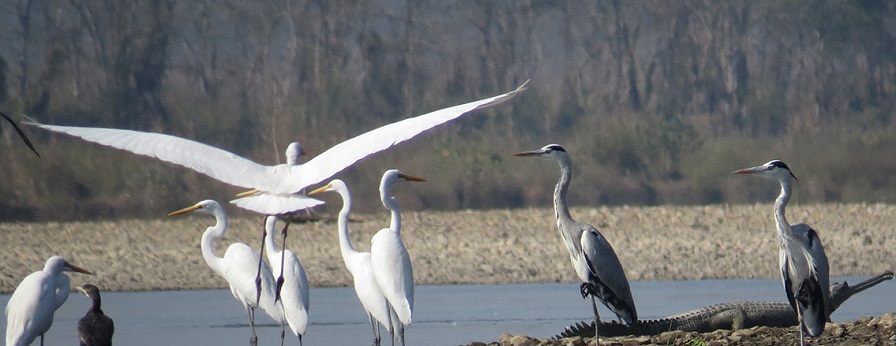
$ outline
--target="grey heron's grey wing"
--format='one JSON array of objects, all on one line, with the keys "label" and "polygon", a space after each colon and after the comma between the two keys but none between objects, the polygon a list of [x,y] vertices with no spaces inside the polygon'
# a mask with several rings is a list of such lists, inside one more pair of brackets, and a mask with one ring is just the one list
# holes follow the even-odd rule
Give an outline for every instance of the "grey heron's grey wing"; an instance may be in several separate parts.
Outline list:
[{"label": "grey heron's grey wing", "polygon": [[41,157],[31,142],[15,121],[9,116],[1,112],[0,111],[0,116],[6,119],[13,127],[20,137],[31,150],[39,157]]},{"label": "grey heron's grey wing", "polygon": [[598,230],[589,225],[585,225],[581,238],[582,251],[590,271],[589,281],[593,284],[604,286],[595,288],[603,303],[609,308],[621,319],[629,323],[637,322],[637,314],[629,283],[619,259],[612,246]]},{"label": "grey heron's grey wing", "polygon": [[802,223],[791,226],[795,234],[805,234],[805,246],[808,262],[812,267],[816,277],[822,287],[830,287],[829,280],[829,263],[822,243],[816,231],[808,225]]},{"label": "grey heron's grey wing", "polygon": [[813,298],[818,300],[819,304],[824,303],[824,315],[827,320],[831,312],[829,303],[830,295],[829,263],[822,243],[816,231],[809,226],[803,223],[791,226],[795,233],[800,234],[805,234],[805,247],[807,260],[813,272],[812,278],[817,286],[817,292],[818,296]]},{"label": "grey heron's grey wing", "polygon": [[786,253],[782,248],[779,253],[780,266],[783,284],[783,285],[787,299],[791,306],[796,312],[797,308],[795,298],[795,292],[793,292],[793,279],[792,274],[789,269],[790,267],[790,259],[786,257]]}]

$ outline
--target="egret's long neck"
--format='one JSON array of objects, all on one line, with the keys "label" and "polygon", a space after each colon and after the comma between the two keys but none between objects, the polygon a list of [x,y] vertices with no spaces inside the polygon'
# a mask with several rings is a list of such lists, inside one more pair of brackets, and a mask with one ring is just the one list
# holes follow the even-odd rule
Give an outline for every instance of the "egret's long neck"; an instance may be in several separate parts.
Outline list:
[{"label": "egret's long neck", "polygon": [[70,291],[70,281],[69,277],[65,274],[60,272],[55,276],[57,277],[56,282],[55,293],[56,307],[57,309],[63,305],[67,299],[69,295]]},{"label": "egret's long neck", "polygon": [[780,179],[781,191],[775,202],[775,206],[774,207],[776,224],[780,237],[787,239],[791,238],[793,234],[791,227],[785,216],[785,208],[791,197],[792,191],[792,182],[787,179]]},{"label": "egret's long neck", "polygon": [[265,254],[269,259],[275,256],[278,261],[281,250],[277,246],[275,239],[276,229],[276,216],[267,216],[265,227],[265,235],[264,239],[265,245]]},{"label": "egret's long neck", "polygon": [[221,211],[215,210],[214,215],[217,223],[213,226],[208,228],[203,234],[200,246],[204,258],[207,264],[215,271],[220,274],[223,273],[223,259],[216,254],[214,242],[222,237],[226,232],[228,225],[228,220],[226,215]]},{"label": "egret's long neck", "polygon": [[348,229],[349,216],[352,208],[352,200],[348,191],[342,190],[338,191],[343,201],[343,205],[338,217],[339,243],[344,261],[351,254],[356,252],[351,242]]},{"label": "egret's long neck", "polygon": [[391,182],[383,182],[380,187],[380,192],[381,198],[383,205],[391,211],[391,217],[390,228],[395,232],[400,235],[401,221],[401,217],[399,204],[391,194]]}]

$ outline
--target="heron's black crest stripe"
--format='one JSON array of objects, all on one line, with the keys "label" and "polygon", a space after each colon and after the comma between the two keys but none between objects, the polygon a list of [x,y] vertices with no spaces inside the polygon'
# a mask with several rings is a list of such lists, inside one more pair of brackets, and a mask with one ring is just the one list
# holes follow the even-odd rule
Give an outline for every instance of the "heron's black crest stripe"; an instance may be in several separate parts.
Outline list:
[{"label": "heron's black crest stripe", "polygon": [[774,160],[769,162],[769,165],[785,169],[790,170],[788,166],[782,161],[778,160]]},{"label": "heron's black crest stripe", "polygon": [[547,147],[547,149],[555,151],[566,152],[566,151],[562,146],[558,145],[554,144],[556,145],[551,145]]}]

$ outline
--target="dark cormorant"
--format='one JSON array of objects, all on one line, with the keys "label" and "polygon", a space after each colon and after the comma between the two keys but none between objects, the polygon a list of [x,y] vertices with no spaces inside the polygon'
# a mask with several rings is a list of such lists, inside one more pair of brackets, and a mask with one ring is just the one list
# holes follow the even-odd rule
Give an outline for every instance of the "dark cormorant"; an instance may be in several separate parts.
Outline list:
[{"label": "dark cormorant", "polygon": [[78,335],[81,346],[99,346],[112,345],[112,339],[114,331],[114,324],[112,319],[104,314],[101,308],[101,299],[99,291],[96,286],[89,284],[84,284],[86,285],[75,287],[92,300],[92,305],[85,315],[79,320],[78,327]]}]

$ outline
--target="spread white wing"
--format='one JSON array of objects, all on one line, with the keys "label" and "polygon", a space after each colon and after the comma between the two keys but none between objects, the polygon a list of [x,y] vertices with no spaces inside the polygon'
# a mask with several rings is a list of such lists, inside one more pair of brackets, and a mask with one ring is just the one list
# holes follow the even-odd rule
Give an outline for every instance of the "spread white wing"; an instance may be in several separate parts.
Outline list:
[{"label": "spread white wing", "polygon": [[28,124],[47,130],[79,137],[87,141],[128,151],[136,154],[148,156],[179,165],[196,171],[228,184],[248,188],[256,188],[266,180],[270,179],[277,166],[264,166],[224,150],[191,140],[163,134],[117,129],[46,125],[28,121]]},{"label": "spread white wing", "polygon": [[[527,88],[528,80],[515,90],[504,94],[436,111],[383,126],[338,144],[303,165],[285,165],[265,166],[218,148],[190,140],[163,134],[117,129],[47,125],[34,122],[26,123],[46,130],[75,136],[88,141],[155,158],[191,169],[228,184],[259,190],[263,194],[248,197],[233,202],[241,207],[266,214],[280,214],[296,206],[322,202],[310,198],[306,200],[281,195],[298,193],[302,189],[332,176],[367,156],[389,148],[396,144],[407,140],[429,129],[457,118],[469,112],[501,103],[513,97]],[[264,212],[275,210],[281,211],[277,213]]]},{"label": "spread white wing", "polygon": [[284,190],[290,192],[296,192],[306,187],[320,182],[332,176],[360,160],[370,155],[389,148],[394,145],[407,140],[429,129],[457,118],[468,112],[498,104],[510,99],[527,88],[528,80],[514,91],[500,95],[436,111],[383,126],[338,144],[314,158],[303,164],[289,167],[290,175],[294,178],[279,180],[287,186],[278,186],[278,190]]}]

